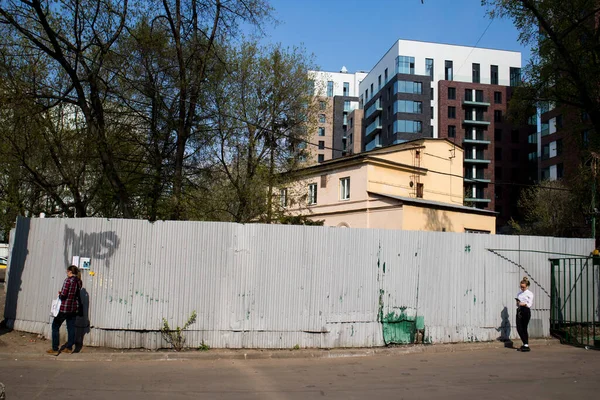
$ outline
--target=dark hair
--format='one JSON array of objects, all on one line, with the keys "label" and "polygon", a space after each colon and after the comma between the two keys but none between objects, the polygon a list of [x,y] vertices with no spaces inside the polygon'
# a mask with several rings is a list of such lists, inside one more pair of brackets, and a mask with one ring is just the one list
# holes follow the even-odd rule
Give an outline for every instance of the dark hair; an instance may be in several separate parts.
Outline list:
[{"label": "dark hair", "polygon": [[530,286],[530,282],[528,278],[527,277],[523,277],[522,281],[519,283],[524,284],[528,287]]},{"label": "dark hair", "polygon": [[74,274],[72,275],[78,276],[79,272],[79,268],[77,266],[73,265],[72,265],[67,268],[67,271],[70,271]]}]

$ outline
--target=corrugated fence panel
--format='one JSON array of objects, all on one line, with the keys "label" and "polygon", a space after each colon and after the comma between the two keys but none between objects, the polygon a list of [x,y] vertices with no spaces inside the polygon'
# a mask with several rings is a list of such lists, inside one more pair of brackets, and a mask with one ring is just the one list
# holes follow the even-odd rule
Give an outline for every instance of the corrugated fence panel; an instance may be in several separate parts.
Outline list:
[{"label": "corrugated fence panel", "polygon": [[534,336],[549,336],[550,258],[571,254],[585,256],[593,249],[594,240],[426,232],[224,223],[126,220],[116,219],[19,219],[14,237],[9,273],[5,317],[17,329],[50,335],[50,301],[59,290],[73,256],[90,257],[91,269],[83,272],[85,315],[76,322],[85,332],[84,343],[122,348],[135,347],[159,348],[167,345],[160,335],[163,317],[172,328],[184,325],[194,310],[198,318],[186,333],[188,345],[194,347],[204,342],[214,348],[262,348],[379,346],[421,333],[425,342],[459,342],[516,338],[514,299],[522,276],[530,276],[535,297],[530,333]]}]

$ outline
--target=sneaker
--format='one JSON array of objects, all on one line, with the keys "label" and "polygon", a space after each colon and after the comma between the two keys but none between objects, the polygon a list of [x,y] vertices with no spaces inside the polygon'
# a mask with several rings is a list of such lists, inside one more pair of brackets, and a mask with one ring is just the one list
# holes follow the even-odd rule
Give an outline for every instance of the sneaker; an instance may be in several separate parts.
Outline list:
[{"label": "sneaker", "polygon": [[59,353],[59,351],[57,350],[50,349],[45,352],[48,354],[57,356]]},{"label": "sneaker", "polygon": [[530,350],[529,346],[522,346],[521,349],[522,352],[529,352]]},{"label": "sneaker", "polygon": [[65,349],[61,350],[61,353],[72,354],[73,352],[73,350],[68,348],[63,348]]}]

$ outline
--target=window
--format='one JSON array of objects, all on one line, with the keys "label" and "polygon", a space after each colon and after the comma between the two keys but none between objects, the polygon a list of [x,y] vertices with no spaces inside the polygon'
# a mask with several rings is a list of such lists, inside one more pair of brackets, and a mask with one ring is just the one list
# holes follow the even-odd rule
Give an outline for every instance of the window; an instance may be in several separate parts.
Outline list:
[{"label": "window", "polygon": [[453,61],[446,60],[445,63],[445,80],[453,81]]},{"label": "window", "polygon": [[448,118],[451,119],[455,119],[456,117],[456,108],[453,106],[449,106],[448,109]]},{"label": "window", "polygon": [[514,143],[519,143],[519,131],[517,130],[512,130],[511,133],[511,142]]},{"label": "window", "polygon": [[428,74],[433,81],[434,71],[434,60],[429,58],[426,58],[425,61],[425,66],[426,74],[427,76]]},{"label": "window", "polygon": [[451,100],[455,100],[456,98],[456,88],[452,87],[448,87],[448,99]]},{"label": "window", "polygon": [[414,57],[404,56],[398,56],[396,60],[396,65],[397,73],[406,74],[414,74]]},{"label": "window", "polygon": [[422,183],[417,183],[416,188],[416,197],[419,198],[423,198],[424,186],[424,184]]},{"label": "window", "polygon": [[320,163],[324,162],[324,155],[322,154],[318,154],[318,162]]},{"label": "window", "polygon": [[365,91],[365,101],[367,101],[368,103],[369,99],[369,90],[368,87]]},{"label": "window", "polygon": [[502,122],[502,111],[500,110],[495,110],[494,113],[494,122],[498,122],[498,123]]},{"label": "window", "polygon": [[340,178],[340,200],[348,200],[350,197],[350,177]]},{"label": "window", "polygon": [[564,174],[564,165],[561,163],[560,163],[556,165],[557,173],[557,179],[559,179],[563,178]]},{"label": "window", "polygon": [[323,127],[319,127],[318,130],[318,136],[325,136],[325,128]]},{"label": "window", "polygon": [[344,111],[347,112],[352,110],[350,110],[351,106],[351,101],[347,100],[345,101],[344,102]]},{"label": "window", "polygon": [[430,91],[430,96],[433,101],[434,95],[434,88],[431,88]]},{"label": "window", "polygon": [[491,78],[490,83],[494,85],[498,85],[498,80],[499,82],[498,75],[498,66],[496,65],[491,65],[490,74]]},{"label": "window", "polygon": [[432,105],[430,108],[430,113],[432,119],[434,115],[434,108]]},{"label": "window", "polygon": [[496,91],[494,93],[494,103],[497,104],[502,104],[502,92]]},{"label": "window", "polygon": [[378,90],[382,89],[381,88],[382,81],[381,80],[381,75],[379,75],[378,78]]},{"label": "window", "polygon": [[386,68],[384,72],[384,80],[386,84],[388,80],[388,68]]},{"label": "window", "polygon": [[583,147],[587,148],[589,146],[590,140],[590,130],[586,130],[582,132],[582,141]]},{"label": "window", "polygon": [[350,118],[350,128],[353,128],[353,118]]},{"label": "window", "polygon": [[326,121],[326,119],[325,114],[319,114],[319,122],[321,123],[325,123]]},{"label": "window", "polygon": [[516,68],[510,67],[510,86],[519,86],[521,83],[521,68]]},{"label": "window", "polygon": [[451,138],[455,138],[456,136],[456,126],[452,125],[448,126],[448,137]]},{"label": "window", "polygon": [[394,93],[405,93],[418,94],[422,94],[422,83],[420,82],[405,81],[399,80],[394,83]]},{"label": "window", "polygon": [[373,83],[370,84],[371,96],[374,96],[375,91],[374,93]]},{"label": "window", "polygon": [[288,194],[287,188],[282,188],[284,189],[280,189],[280,205],[283,209],[284,208],[288,206],[288,198],[287,194]]},{"label": "window", "polygon": [[562,115],[558,115],[557,117],[556,115],[556,128],[559,129],[563,127],[563,117]]},{"label": "window", "polygon": [[309,184],[308,190],[309,188],[308,199],[308,204],[311,205],[317,204],[317,184],[315,183],[311,183],[313,184]]},{"label": "window", "polygon": [[325,110],[326,108],[326,103],[325,101],[321,101],[320,100],[319,105],[320,110]]},{"label": "window", "polygon": [[399,112],[404,113],[422,113],[422,102],[418,101],[403,100],[399,100],[394,103],[394,114]]},{"label": "window", "polygon": [[560,156],[563,152],[563,139],[558,139],[556,142],[556,152],[557,156]]},{"label": "window", "polygon": [[327,84],[327,97],[333,97],[333,81],[328,81]]},{"label": "window", "polygon": [[320,150],[324,150],[325,148],[325,142],[323,141],[318,141],[318,149]]},{"label": "window", "polygon": [[501,141],[502,139],[502,129],[495,129],[494,132],[494,137],[495,141]]},{"label": "window", "polygon": [[498,161],[502,160],[502,148],[496,147],[495,150],[495,160]]},{"label": "window", "polygon": [[418,133],[422,132],[422,121],[401,120],[397,120],[393,122],[394,126],[394,133]]},{"label": "window", "polygon": [[473,93],[472,89],[465,89],[465,101],[473,101]]},{"label": "window", "polygon": [[475,83],[480,83],[480,64],[476,63],[473,63],[472,66],[472,82]]},{"label": "window", "polygon": [[476,90],[475,95],[475,101],[480,103],[484,102],[484,99],[483,90]]},{"label": "window", "polygon": [[343,82],[343,96],[349,96],[349,82]]}]

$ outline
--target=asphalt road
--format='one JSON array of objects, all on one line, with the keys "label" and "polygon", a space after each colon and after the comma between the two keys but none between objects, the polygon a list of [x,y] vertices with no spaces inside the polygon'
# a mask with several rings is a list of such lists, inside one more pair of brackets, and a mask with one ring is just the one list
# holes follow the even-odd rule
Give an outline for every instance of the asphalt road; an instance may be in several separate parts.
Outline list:
[{"label": "asphalt road", "polygon": [[320,398],[347,399],[481,399],[586,399],[597,398],[600,387],[600,352],[557,345],[535,348],[529,354],[499,348],[456,352],[400,354],[377,356],[328,359],[209,360],[174,361],[75,361],[62,356],[58,358],[49,356],[39,361],[3,361],[0,367],[0,379],[6,386],[8,400],[25,399],[128,399],[303,399]]}]

